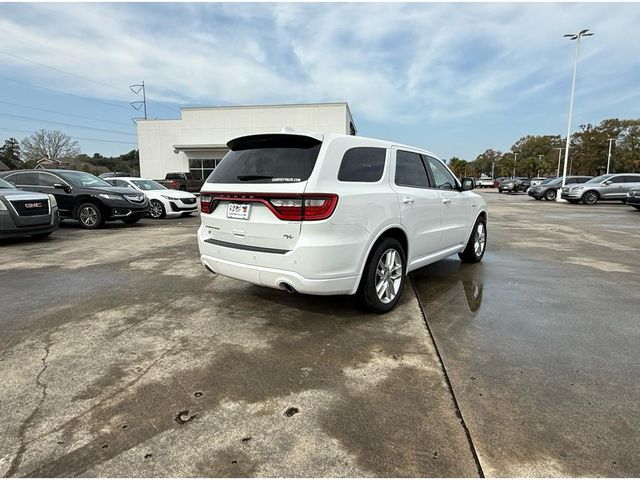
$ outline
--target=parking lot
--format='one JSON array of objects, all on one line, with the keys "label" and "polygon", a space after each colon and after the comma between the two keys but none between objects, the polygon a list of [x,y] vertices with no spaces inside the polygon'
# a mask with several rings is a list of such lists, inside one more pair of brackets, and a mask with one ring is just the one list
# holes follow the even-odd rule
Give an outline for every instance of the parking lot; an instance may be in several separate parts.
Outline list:
[{"label": "parking lot", "polygon": [[362,314],[348,297],[310,297],[257,287],[207,273],[199,262],[195,234],[199,218],[156,221],[145,219],[136,225],[108,224],[102,231],[86,231],[67,223],[47,241],[15,240],[0,243],[0,416],[0,474],[24,476],[448,476],[637,476],[640,472],[640,338],[638,273],[640,269],[640,212],[620,204],[576,205],[532,200],[526,194],[503,195],[480,190],[489,203],[488,250],[481,264],[462,264],[454,257],[414,272],[397,309],[384,316]]}]

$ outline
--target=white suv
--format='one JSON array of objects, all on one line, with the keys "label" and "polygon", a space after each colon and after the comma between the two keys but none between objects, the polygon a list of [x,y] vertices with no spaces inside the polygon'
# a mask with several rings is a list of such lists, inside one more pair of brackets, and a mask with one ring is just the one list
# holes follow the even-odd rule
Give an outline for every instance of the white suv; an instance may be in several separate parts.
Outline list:
[{"label": "white suv", "polygon": [[446,166],[431,153],[415,148],[363,137],[331,134],[274,133],[239,137],[227,143],[230,151],[207,180],[201,191],[201,225],[197,233],[202,264],[210,271],[263,286],[316,295],[357,294],[369,311],[382,312],[390,311],[399,299],[407,273],[457,253],[464,262],[480,262],[485,252],[487,211],[485,199],[472,192],[474,180],[466,177],[461,184]]}]

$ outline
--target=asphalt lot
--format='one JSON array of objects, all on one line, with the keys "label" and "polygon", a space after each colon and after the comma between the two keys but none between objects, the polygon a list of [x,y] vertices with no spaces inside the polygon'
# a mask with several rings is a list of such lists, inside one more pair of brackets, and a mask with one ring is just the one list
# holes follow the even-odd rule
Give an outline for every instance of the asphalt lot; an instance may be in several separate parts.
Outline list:
[{"label": "asphalt lot", "polygon": [[488,252],[480,265],[462,265],[455,257],[417,271],[395,311],[385,316],[363,315],[348,297],[309,297],[256,287],[207,273],[199,264],[195,234],[199,218],[141,222],[132,226],[114,224],[97,233],[65,225],[47,241],[9,241],[0,243],[0,417],[0,474],[21,476],[491,476],[640,476],[640,341],[638,273],[640,268],[640,212],[618,204],[588,206],[538,202],[524,195],[506,195],[480,190],[490,203]]}]

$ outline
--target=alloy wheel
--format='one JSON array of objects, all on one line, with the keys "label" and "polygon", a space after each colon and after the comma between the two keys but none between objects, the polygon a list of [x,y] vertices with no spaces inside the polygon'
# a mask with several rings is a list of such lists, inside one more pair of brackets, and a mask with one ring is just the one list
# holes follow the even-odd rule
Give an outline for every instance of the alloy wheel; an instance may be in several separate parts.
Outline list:
[{"label": "alloy wheel", "polygon": [[486,237],[485,226],[483,222],[479,222],[476,229],[474,236],[474,251],[476,256],[480,257],[484,250],[486,243]]},{"label": "alloy wheel", "polygon": [[98,219],[98,213],[94,207],[89,206],[85,206],[80,210],[79,218],[82,224],[88,227],[92,227],[97,223]]},{"label": "alloy wheel", "polygon": [[402,259],[398,251],[392,248],[384,252],[379,261],[376,270],[375,283],[376,293],[380,301],[386,304],[392,302],[396,296],[400,288],[402,281],[402,274],[403,270]]},{"label": "alloy wheel", "polygon": [[160,218],[162,214],[162,206],[160,202],[156,200],[153,200],[150,205],[149,212],[150,216],[153,218]]}]

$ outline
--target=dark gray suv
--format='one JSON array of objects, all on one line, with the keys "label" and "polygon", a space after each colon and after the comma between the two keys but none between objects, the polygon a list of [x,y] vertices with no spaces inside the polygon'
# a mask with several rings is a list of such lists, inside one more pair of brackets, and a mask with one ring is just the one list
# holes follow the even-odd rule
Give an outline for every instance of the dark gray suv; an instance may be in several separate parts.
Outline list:
[{"label": "dark gray suv", "polygon": [[59,216],[56,200],[54,196],[35,192],[28,192],[17,189],[9,183],[0,178],[0,238],[28,236],[39,238],[47,237],[58,228]]},{"label": "dark gray suv", "polygon": [[640,174],[634,173],[622,173],[620,174],[607,174],[596,177],[584,183],[575,185],[567,185],[562,189],[561,198],[565,199],[571,203],[577,203],[581,201],[586,204],[592,205],[600,201],[624,201],[627,193],[630,189],[640,187]]}]

